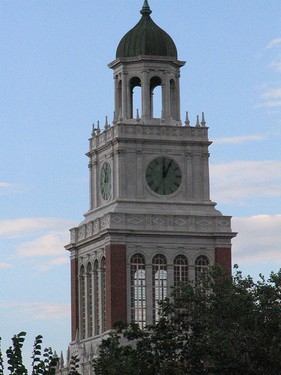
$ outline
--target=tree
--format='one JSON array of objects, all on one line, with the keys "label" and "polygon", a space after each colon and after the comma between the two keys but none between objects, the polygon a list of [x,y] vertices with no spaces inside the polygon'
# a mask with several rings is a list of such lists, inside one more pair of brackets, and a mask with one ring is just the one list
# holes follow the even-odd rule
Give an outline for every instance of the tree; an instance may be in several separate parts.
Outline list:
[{"label": "tree", "polygon": [[[43,337],[39,334],[35,339],[33,347],[31,370],[31,375],[55,375],[59,360],[58,356],[53,352],[52,348],[45,348],[42,352],[42,347]],[[22,352],[22,348],[25,340],[26,332],[21,332],[18,334],[13,336],[12,341],[12,346],[9,347],[6,352],[7,358],[9,375],[28,375],[28,371],[23,362]],[[80,363],[79,359],[77,355],[74,355],[70,357],[68,375],[80,375],[79,371]],[[4,375],[4,362],[1,347],[0,345],[0,375]],[[0,343],[1,345],[1,337],[0,339]]]},{"label": "tree", "polygon": [[142,330],[136,325],[131,325],[126,328],[119,327],[106,339],[101,343],[99,357],[94,360],[93,366],[97,375],[113,375],[119,373],[141,375],[194,375],[198,374],[221,375],[281,375],[281,271],[271,274],[267,281],[262,275],[256,283],[250,276],[243,277],[237,266],[233,278],[217,266],[210,269],[208,273],[203,276],[198,286],[191,283],[182,285],[173,291],[172,296],[161,303],[161,310],[159,322]]},{"label": "tree", "polygon": [[[45,348],[42,353],[42,336],[38,335],[35,339],[33,348],[32,359],[32,375],[55,375],[55,373],[58,361],[58,357],[54,354],[51,348]],[[22,351],[23,344],[25,340],[26,332],[21,332],[18,334],[13,336],[12,341],[12,345],[6,350],[7,360],[8,365],[7,369],[10,375],[28,375],[27,369],[23,362]],[[4,375],[4,362],[1,349],[0,350],[0,375]]]}]

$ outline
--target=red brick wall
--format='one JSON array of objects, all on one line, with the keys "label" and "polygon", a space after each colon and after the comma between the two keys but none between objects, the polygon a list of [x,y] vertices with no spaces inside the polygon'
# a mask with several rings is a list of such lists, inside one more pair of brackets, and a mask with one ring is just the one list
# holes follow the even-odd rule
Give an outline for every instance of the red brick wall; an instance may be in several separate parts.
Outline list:
[{"label": "red brick wall", "polygon": [[72,341],[74,341],[76,337],[76,335],[78,328],[79,320],[78,299],[78,259],[76,258],[72,258],[71,261],[71,333]]},{"label": "red brick wall", "polygon": [[215,248],[215,263],[221,266],[227,271],[231,273],[232,268],[231,257],[231,248]]},{"label": "red brick wall", "polygon": [[106,259],[106,330],[113,328],[114,323],[118,320],[121,320],[127,322],[127,309],[126,286],[126,245],[109,245],[105,247]]}]

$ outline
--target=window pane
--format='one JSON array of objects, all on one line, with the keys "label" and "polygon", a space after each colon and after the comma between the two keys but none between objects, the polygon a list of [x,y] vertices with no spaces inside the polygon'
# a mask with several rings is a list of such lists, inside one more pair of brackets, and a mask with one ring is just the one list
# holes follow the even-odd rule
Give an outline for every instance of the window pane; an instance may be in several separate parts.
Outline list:
[{"label": "window pane", "polygon": [[159,319],[159,302],[167,297],[167,261],[165,256],[161,254],[157,254],[153,259],[152,266],[153,264],[153,321],[154,323],[158,321]]},{"label": "window pane", "polygon": [[131,321],[139,324],[142,329],[146,324],[146,291],[145,268],[145,261],[144,257],[140,254],[135,254],[131,259]]},{"label": "window pane", "polygon": [[182,255],[179,255],[175,257],[174,262],[174,286],[177,287],[182,283],[188,281],[188,261],[186,256]]},{"label": "window pane", "polygon": [[197,257],[195,261],[195,282],[198,286],[198,283],[200,283],[200,278],[201,280],[203,276],[207,274],[209,263],[209,259],[206,257],[208,256],[201,255]]}]

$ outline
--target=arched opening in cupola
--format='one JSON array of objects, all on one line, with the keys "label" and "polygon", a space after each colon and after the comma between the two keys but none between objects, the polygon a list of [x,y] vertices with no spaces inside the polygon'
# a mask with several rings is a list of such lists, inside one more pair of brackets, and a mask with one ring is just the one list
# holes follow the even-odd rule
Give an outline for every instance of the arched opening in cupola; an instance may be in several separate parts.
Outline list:
[{"label": "arched opening in cupola", "polygon": [[155,76],[151,78],[150,83],[150,114],[151,118],[161,118],[162,112],[162,82],[160,78],[156,76]]},{"label": "arched opening in cupola", "polygon": [[138,109],[139,111],[139,116],[141,116],[142,105],[141,86],[141,81],[139,77],[133,77],[130,81],[130,101],[128,110],[129,116],[130,119],[135,118],[137,117],[136,113]]}]

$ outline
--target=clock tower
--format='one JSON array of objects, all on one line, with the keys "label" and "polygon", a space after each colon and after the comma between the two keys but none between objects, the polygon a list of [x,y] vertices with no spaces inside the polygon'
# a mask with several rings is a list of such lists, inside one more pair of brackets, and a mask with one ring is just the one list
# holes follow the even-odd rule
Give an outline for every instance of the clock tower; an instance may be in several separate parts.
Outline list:
[{"label": "clock tower", "polygon": [[[82,224],[70,230],[71,238],[66,248],[70,252],[71,264],[72,312],[72,342],[69,349],[73,353],[78,350],[85,366],[96,352],[101,339],[113,326],[115,321],[136,322],[142,327],[158,320],[158,302],[169,295],[172,286],[188,280],[196,281],[201,273],[210,265],[219,264],[231,273],[231,240],[235,235],[231,229],[231,218],[223,215],[215,209],[216,204],[210,200],[209,183],[209,148],[208,130],[204,116],[191,126],[187,113],[183,123],[180,114],[180,70],[186,63],[178,59],[177,49],[171,37],[152,21],[149,3],[145,0],[141,12],[141,20],[122,39],[118,46],[115,59],[109,65],[113,72],[114,84],[114,118],[110,125],[107,120],[104,129],[94,128],[89,142],[90,206]],[[161,115],[156,117],[154,100],[156,89],[160,94]],[[141,93],[141,108],[135,108],[136,90]]]}]

